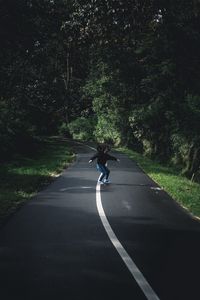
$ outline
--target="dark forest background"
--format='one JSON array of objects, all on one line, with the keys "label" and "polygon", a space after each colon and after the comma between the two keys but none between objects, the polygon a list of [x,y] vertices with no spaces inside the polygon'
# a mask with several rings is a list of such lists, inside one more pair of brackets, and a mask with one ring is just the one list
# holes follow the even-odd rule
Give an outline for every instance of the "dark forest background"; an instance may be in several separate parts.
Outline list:
[{"label": "dark forest background", "polygon": [[198,172],[200,163],[200,1],[196,0],[141,1],[131,0],[4,0],[0,2],[0,39],[1,43],[0,64],[0,159],[9,159],[15,152],[33,151],[37,137],[60,134],[85,140],[104,141],[114,145],[121,145],[131,147],[151,157],[180,167],[183,174],[189,177]]}]

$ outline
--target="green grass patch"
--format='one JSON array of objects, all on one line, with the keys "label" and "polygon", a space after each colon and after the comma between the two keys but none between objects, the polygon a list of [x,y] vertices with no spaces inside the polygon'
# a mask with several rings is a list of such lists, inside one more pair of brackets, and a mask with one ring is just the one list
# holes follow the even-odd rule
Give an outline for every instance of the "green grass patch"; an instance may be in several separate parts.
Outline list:
[{"label": "green grass patch", "polygon": [[29,199],[45,186],[51,182],[58,174],[74,160],[74,155],[66,140],[59,138],[48,138],[39,143],[37,151],[29,157],[27,155],[26,157],[18,155],[9,162],[1,164],[0,173],[0,224],[9,215],[13,212],[23,203]]},{"label": "green grass patch", "polygon": [[200,217],[200,185],[197,183],[191,181],[185,177],[181,176],[180,172],[176,169],[172,167],[167,167],[140,154],[129,149],[123,148],[118,148],[119,151],[128,155],[132,159],[137,162],[144,171],[161,187],[175,200],[180,204],[191,212],[194,216]]}]

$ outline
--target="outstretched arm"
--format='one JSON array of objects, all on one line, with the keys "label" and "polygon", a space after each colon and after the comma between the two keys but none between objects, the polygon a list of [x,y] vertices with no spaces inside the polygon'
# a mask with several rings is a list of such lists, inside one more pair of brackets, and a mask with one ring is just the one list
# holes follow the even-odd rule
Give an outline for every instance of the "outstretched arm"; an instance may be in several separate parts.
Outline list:
[{"label": "outstretched arm", "polygon": [[114,160],[119,162],[120,160],[117,158],[108,154],[107,155],[107,159],[110,160]]},{"label": "outstretched arm", "polygon": [[93,160],[97,158],[98,155],[96,153],[94,156],[90,158],[89,163],[93,162]]}]

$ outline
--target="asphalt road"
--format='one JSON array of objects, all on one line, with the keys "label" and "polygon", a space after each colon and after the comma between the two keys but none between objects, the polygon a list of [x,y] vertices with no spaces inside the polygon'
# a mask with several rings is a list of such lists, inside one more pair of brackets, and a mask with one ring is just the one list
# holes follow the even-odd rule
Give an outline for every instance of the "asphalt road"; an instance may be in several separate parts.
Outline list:
[{"label": "asphalt road", "polygon": [[[102,223],[96,204],[96,183],[99,175],[95,167],[95,163],[88,164],[88,160],[94,152],[88,147],[76,143],[77,161],[50,185],[20,209],[0,230],[0,300],[49,300],[53,299],[64,300],[111,300],[126,299],[145,300],[147,298],[112,243]],[[120,158],[120,163],[114,162],[109,162],[111,185],[101,186],[101,199],[103,208],[108,221],[116,237],[160,300],[193,300],[200,299],[200,222],[196,221],[178,205],[146,175],[135,163],[130,161],[124,154],[110,153]]]}]

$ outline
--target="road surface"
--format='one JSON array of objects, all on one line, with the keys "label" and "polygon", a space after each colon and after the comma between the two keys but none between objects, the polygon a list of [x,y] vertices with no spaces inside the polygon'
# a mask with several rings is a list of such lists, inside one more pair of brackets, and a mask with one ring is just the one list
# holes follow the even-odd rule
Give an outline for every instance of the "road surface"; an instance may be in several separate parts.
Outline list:
[{"label": "road surface", "polygon": [[99,187],[97,181],[99,175],[95,167],[95,163],[87,164],[94,151],[86,145],[74,144],[78,159],[50,185],[36,196],[13,215],[0,231],[0,296],[2,300],[54,300],[110,300],[114,299],[157,300],[195,300],[200,298],[200,284],[199,280],[200,260],[200,222],[195,220],[161,189],[138,167],[136,163],[128,159],[125,155],[114,152],[110,154],[120,157],[120,164],[113,161],[109,162],[112,184]]}]

